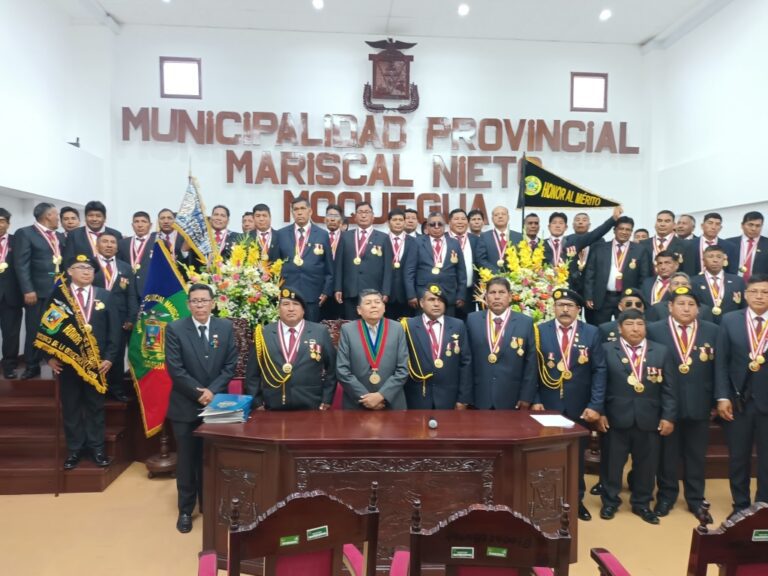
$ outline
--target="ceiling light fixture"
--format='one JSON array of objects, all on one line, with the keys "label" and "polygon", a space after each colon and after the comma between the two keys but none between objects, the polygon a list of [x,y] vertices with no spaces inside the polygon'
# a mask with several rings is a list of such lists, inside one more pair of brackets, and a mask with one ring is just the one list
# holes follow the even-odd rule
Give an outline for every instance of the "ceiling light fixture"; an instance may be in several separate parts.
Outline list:
[{"label": "ceiling light fixture", "polygon": [[608,20],[612,17],[612,11],[609,9],[603,9],[599,15],[599,20],[604,22]]},{"label": "ceiling light fixture", "polygon": [[457,11],[459,16],[463,17],[469,14],[470,10],[469,4],[463,3],[458,6],[458,10]]},{"label": "ceiling light fixture", "polygon": [[322,10],[324,6],[324,0],[312,0],[312,4],[315,9],[318,10]]}]

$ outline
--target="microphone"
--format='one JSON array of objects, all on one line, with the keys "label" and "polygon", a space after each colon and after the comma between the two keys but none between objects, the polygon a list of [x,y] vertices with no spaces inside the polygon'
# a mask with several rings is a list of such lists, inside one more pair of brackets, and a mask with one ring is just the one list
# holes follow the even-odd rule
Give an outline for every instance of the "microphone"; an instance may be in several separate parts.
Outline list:
[{"label": "microphone", "polygon": [[431,417],[428,421],[428,428],[433,429],[433,430],[438,428],[438,421],[433,417]]}]

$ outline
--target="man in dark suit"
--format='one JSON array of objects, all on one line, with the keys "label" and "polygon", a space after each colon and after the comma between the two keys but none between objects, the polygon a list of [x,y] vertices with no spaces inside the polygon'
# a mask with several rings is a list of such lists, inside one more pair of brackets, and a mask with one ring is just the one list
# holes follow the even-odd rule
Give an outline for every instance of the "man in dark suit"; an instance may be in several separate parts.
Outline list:
[{"label": "man in dark suit", "polygon": [[[584,294],[584,271],[589,257],[590,246],[586,246],[579,251],[572,257],[574,262],[569,272],[568,284],[571,289],[582,295]],[[570,236],[577,236],[585,234],[589,232],[591,227],[591,223],[588,213],[580,212],[574,215],[573,222],[573,234]],[[585,317],[589,323],[594,312],[590,310],[585,310]],[[597,242],[605,242],[604,238],[601,237]]]},{"label": "man in dark suit", "polygon": [[16,234],[16,247],[13,262],[23,297],[25,309],[25,324],[26,334],[24,350],[26,368],[20,378],[29,379],[40,375],[40,367],[41,353],[33,345],[45,304],[53,289],[55,276],[60,272],[65,241],[64,235],[56,231],[59,225],[58,209],[50,203],[44,202],[36,205],[32,214],[36,221],[33,225],[19,229]]},{"label": "man in dark suit", "polygon": [[[104,394],[82,378],[75,369],[56,358],[51,357],[47,361],[53,372],[60,376],[60,389],[63,421],[68,455],[64,463],[64,470],[71,470],[77,466],[84,451],[89,450],[94,463],[100,467],[108,467],[111,461],[104,452],[105,423],[104,410]],[[99,373],[106,374],[114,363],[120,339],[120,326],[117,309],[109,292],[93,285],[95,265],[88,253],[74,255],[67,263],[68,288],[72,293],[73,305],[78,307],[83,323],[82,334],[91,333],[99,351]]]},{"label": "man in dark suit", "polygon": [[727,239],[734,247],[737,253],[738,273],[747,283],[751,275],[756,273],[763,274],[768,273],[768,238],[761,235],[764,219],[763,214],[756,211],[750,211],[744,215],[741,224],[743,235]]},{"label": "man in dark suit", "polygon": [[405,216],[405,233],[411,237],[417,237],[420,233],[421,222],[419,212],[413,208],[407,208],[404,210]]},{"label": "man in dark suit", "polygon": [[704,498],[705,482],[705,462],[710,414],[713,406],[714,378],[714,358],[717,327],[713,323],[698,321],[698,300],[696,292],[692,288],[680,287],[670,292],[668,300],[670,315],[668,319],[648,325],[647,333],[648,339],[666,346],[673,356],[673,365],[677,365],[675,380],[678,405],[675,429],[671,434],[661,439],[655,512],[658,517],[665,517],[673,507],[679,494],[679,468],[682,461],[684,493],[689,510],[697,517]]},{"label": "man in dark suit", "polygon": [[165,354],[166,366],[172,381],[172,388],[168,411],[177,445],[177,455],[176,479],[178,494],[178,510],[177,531],[188,534],[192,528],[192,515],[196,502],[202,498],[202,439],[194,436],[194,432],[203,420],[199,416],[200,410],[209,404],[216,393],[226,393],[237,362],[237,353],[231,321],[212,316],[214,293],[208,285],[194,284],[189,289],[188,300],[192,316],[169,323],[166,328]]},{"label": "man in dark suit", "polygon": [[139,298],[136,292],[136,284],[134,275],[129,264],[116,257],[118,242],[117,238],[109,232],[103,232],[97,240],[97,248],[99,255],[96,261],[98,268],[94,280],[94,285],[107,290],[111,293],[113,303],[117,306],[121,329],[121,336],[116,356],[111,368],[107,375],[110,395],[119,401],[126,402],[130,399],[129,391],[125,385],[125,364],[124,360],[125,350],[138,314],[138,307]]},{"label": "man in dark suit", "polygon": [[294,223],[277,231],[278,256],[284,261],[281,274],[285,284],[289,286],[301,286],[306,305],[305,316],[311,322],[320,322],[320,309],[332,293],[333,275],[331,250],[327,232],[319,227],[311,224],[312,211],[307,200],[303,198],[297,198],[292,201],[291,207]]},{"label": "man in dark suit", "polygon": [[655,275],[646,278],[640,288],[645,299],[652,306],[664,300],[669,290],[670,279],[673,274],[677,272],[679,265],[676,254],[669,251],[659,251],[654,258],[654,267]]},{"label": "man in dark suit", "polygon": [[253,207],[254,229],[248,234],[251,239],[259,242],[259,247],[262,259],[274,261],[280,258],[280,254],[277,239],[276,231],[271,226],[271,212],[269,206],[265,204],[257,204]]},{"label": "man in dark suit", "polygon": [[502,277],[494,277],[487,283],[485,296],[487,309],[469,314],[467,321],[467,329],[473,359],[474,405],[480,409],[529,409],[537,388],[535,348],[532,320],[527,316],[510,309],[512,295],[509,281]]},{"label": "man in dark suit", "polygon": [[540,227],[540,219],[538,215],[534,213],[530,213],[525,216],[523,224],[524,240],[528,243],[532,250],[535,250],[543,240],[543,239],[539,237]]},{"label": "man in dark suit", "polygon": [[405,266],[416,247],[417,238],[410,237],[404,232],[405,216],[403,209],[397,208],[390,211],[388,215],[389,237],[393,257],[392,262],[392,288],[390,297],[387,303],[385,316],[390,319],[397,320],[403,317],[410,317],[414,312],[409,305],[406,289],[405,274]]},{"label": "man in dark suit", "polygon": [[[598,329],[591,325],[578,321],[583,303],[580,295],[568,289],[558,289],[553,292],[555,319],[540,324],[534,328],[541,336],[537,339],[538,381],[537,395],[533,406],[534,410],[555,410],[586,427],[597,423],[604,412],[604,401],[606,377],[605,355]],[[579,519],[586,521],[591,520],[591,515],[583,503],[585,490],[584,473],[584,454],[590,438],[584,436],[580,442],[579,459]]]},{"label": "man in dark suit", "polygon": [[0,208],[0,334],[2,338],[2,367],[4,379],[15,379],[20,345],[20,332],[23,309],[23,300],[14,264],[14,254],[16,238],[8,232],[12,214],[4,208]]},{"label": "man in dark suit", "polygon": [[210,222],[214,237],[215,242],[222,260],[226,261],[231,254],[233,246],[240,242],[243,237],[239,234],[227,228],[230,220],[230,211],[228,207],[221,205],[217,205],[213,207],[210,218]]},{"label": "man in dark suit", "polygon": [[[635,308],[645,315],[646,309],[646,302],[640,290],[636,288],[625,288],[622,292],[618,305],[618,310],[620,314],[623,310]],[[618,322],[614,320],[599,325],[600,336],[603,342],[614,342],[618,341],[619,335]]]},{"label": "man in dark suit", "polygon": [[182,261],[186,261],[187,256],[182,249],[184,245],[184,240],[174,227],[176,217],[176,213],[166,207],[158,212],[158,232],[156,238],[164,243],[170,254],[174,257],[177,262]]},{"label": "man in dark suit", "polygon": [[615,221],[613,241],[595,244],[591,248],[585,272],[584,289],[584,297],[587,309],[595,311],[590,321],[596,325],[610,321],[618,311],[617,306],[621,293],[627,288],[640,288],[650,267],[648,252],[639,245],[629,241],[634,227],[634,220],[627,216],[622,216]]},{"label": "man in dark suit", "polygon": [[134,235],[118,240],[118,259],[129,264],[136,284],[134,293],[140,303],[144,293],[144,287],[149,268],[152,251],[155,245],[156,233],[151,231],[152,225],[150,215],[143,211],[133,213],[132,224]]},{"label": "man in dark suit", "polygon": [[[478,237],[468,232],[469,221],[466,212],[460,208],[450,211],[448,220],[449,229],[446,235],[457,241],[461,249],[466,271],[466,284],[464,292],[456,298],[464,300],[465,305],[455,310],[456,317],[462,320],[466,320],[467,315],[477,309],[474,298],[475,284],[475,257],[477,250]],[[461,292],[461,286],[458,291]]]},{"label": "man in dark suit", "polygon": [[60,220],[63,231],[65,237],[67,237],[69,233],[73,231],[81,226],[79,210],[71,206],[63,206],[60,211]]},{"label": "man in dark suit", "polygon": [[675,234],[680,240],[687,241],[698,239],[694,232],[696,222],[695,217],[689,214],[681,214],[678,218],[675,227]]},{"label": "man in dark suit", "polygon": [[673,433],[676,416],[675,386],[672,357],[666,347],[646,339],[646,327],[641,311],[632,309],[623,311],[618,318],[621,339],[617,342],[604,344],[607,367],[605,414],[600,421],[600,429],[607,432],[607,476],[601,479],[603,485],[601,518],[608,520],[612,519],[621,503],[620,494],[627,456],[631,453],[633,465],[630,502],[634,513],[650,524],[659,524],[658,516],[649,508],[658,464],[660,437]]},{"label": "man in dark suit", "polygon": [[462,309],[465,305],[463,298],[466,293],[467,278],[462,249],[458,241],[445,235],[445,224],[441,213],[431,212],[427,220],[427,234],[415,239],[415,247],[405,264],[405,290],[409,303],[414,309],[418,307],[418,299],[429,284],[438,284],[448,304],[446,315],[454,317],[456,309]]},{"label": "man in dark suit", "polygon": [[649,255],[646,276],[652,275],[651,266],[654,261],[657,254],[662,251],[668,251],[678,255],[678,260],[682,266],[684,263],[686,248],[686,242],[675,235],[675,214],[669,210],[661,210],[656,214],[655,229],[656,235],[640,242],[640,244],[647,250]]},{"label": "man in dark suit", "polygon": [[344,324],[341,328],[336,367],[338,379],[344,390],[343,409],[376,410],[390,409],[403,410],[407,408],[405,395],[403,389],[408,376],[408,351],[405,333],[398,322],[384,318],[385,306],[383,295],[372,289],[365,289],[359,295],[358,313],[361,319]]},{"label": "man in dark suit", "polygon": [[509,221],[509,210],[503,206],[496,206],[492,212],[493,229],[485,232],[481,233],[477,245],[476,266],[489,269],[494,274],[506,270],[506,259],[505,252],[509,243],[516,246],[523,238],[521,233],[514,230],[508,229]]},{"label": "man in dark suit", "polygon": [[406,333],[409,354],[408,365],[409,377],[405,385],[406,402],[409,409],[464,409],[472,403],[472,376],[471,357],[466,329],[462,321],[445,315],[447,301],[439,284],[429,284],[418,301],[423,314],[416,317],[402,319],[401,323]]},{"label": "man in dark suit", "polygon": [[754,501],[768,502],[768,369],[765,364],[768,345],[768,275],[755,273],[747,281],[745,293],[748,308],[732,312],[723,317],[720,327],[716,346],[715,375],[715,393],[718,414],[724,421],[724,428],[729,450],[729,476],[734,512],[738,512],[749,507],[751,503],[750,492],[751,462],[753,442],[757,448],[757,490]]},{"label": "man in dark suit", "polygon": [[118,240],[122,239],[122,234],[118,231],[112,228],[105,226],[107,210],[105,206],[102,202],[93,200],[87,203],[84,210],[86,225],[74,230],[67,235],[64,257],[69,258],[76,254],[88,254],[93,258],[98,257],[98,251],[96,245],[97,240],[100,234],[107,231],[113,234]]},{"label": "man in dark suit", "polygon": [[[646,309],[645,313],[646,323],[654,322],[662,320],[666,320],[669,316],[669,294],[673,291],[681,287],[692,288],[691,280],[686,273],[677,271],[670,276],[668,291],[662,301]],[[711,307],[699,301],[698,312],[698,319],[702,321],[713,322],[714,318]]]},{"label": "man in dark suit", "polygon": [[254,405],[257,410],[327,410],[331,405],[336,387],[335,352],[328,330],[324,326],[304,320],[305,302],[301,294],[292,288],[285,287],[281,290],[278,308],[279,320],[262,327],[256,326],[256,346],[252,346],[247,368],[245,384],[247,393],[254,396]]},{"label": "man in dark suit", "polygon": [[[342,233],[342,225],[344,221],[343,210],[341,206],[337,204],[330,204],[326,207],[325,222],[326,227],[329,237],[329,243],[331,248],[332,266],[335,273],[335,264],[336,254]],[[324,320],[338,320],[343,317],[343,305],[338,303],[333,295],[325,301],[321,311],[321,315]],[[388,306],[387,313],[389,314],[392,307]],[[405,299],[403,293],[402,298],[404,303]],[[393,280],[393,291],[395,285]],[[401,236],[408,236],[404,234]]]},{"label": "man in dark suit", "polygon": [[686,253],[683,263],[682,269],[692,277],[696,276],[704,270],[704,251],[708,246],[717,245],[725,252],[726,258],[723,266],[727,273],[735,273],[738,269],[738,251],[732,243],[718,237],[722,227],[722,216],[718,213],[712,212],[706,214],[701,224],[702,235],[686,242]]},{"label": "man in dark suit", "polygon": [[342,234],[337,250],[335,262],[334,289],[336,301],[344,305],[344,319],[351,320],[357,318],[357,304],[359,294],[364,290],[372,289],[381,293],[386,305],[391,294],[392,286],[392,250],[390,241],[387,235],[373,228],[373,209],[369,202],[361,202],[356,205],[355,216],[358,230],[350,230]]},{"label": "man in dark suit", "polygon": [[478,209],[474,209],[469,211],[467,215],[469,222],[469,234],[478,238],[483,231],[486,221],[484,213]]},{"label": "man in dark suit", "polygon": [[719,325],[723,316],[729,312],[743,308],[746,304],[743,297],[745,288],[744,280],[737,275],[725,273],[723,269],[727,256],[723,246],[715,244],[707,247],[704,256],[704,272],[691,280],[692,287],[697,294],[699,301],[711,308],[714,322]]}]

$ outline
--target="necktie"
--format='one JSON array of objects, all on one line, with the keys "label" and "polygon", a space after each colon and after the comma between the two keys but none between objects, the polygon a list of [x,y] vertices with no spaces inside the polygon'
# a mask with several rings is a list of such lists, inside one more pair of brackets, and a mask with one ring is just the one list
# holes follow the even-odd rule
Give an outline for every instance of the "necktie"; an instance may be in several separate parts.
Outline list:
[{"label": "necktie", "polygon": [[718,282],[719,278],[717,276],[713,276],[712,279],[712,283],[713,287],[712,290],[715,296],[719,298],[719,287]]},{"label": "necktie", "polygon": [[745,283],[748,281],[752,271],[752,264],[754,248],[754,239],[748,239],[747,256],[744,261],[744,265],[745,270],[743,274],[743,278]]},{"label": "necktie", "polygon": [[463,251],[465,244],[465,235],[457,235],[456,238],[458,241]]},{"label": "necktie", "polygon": [[440,259],[442,247],[442,242],[440,238],[436,238],[438,239],[435,239],[434,248],[434,260],[435,264],[436,264],[440,263]]},{"label": "necktie", "polygon": [[532,251],[536,249],[538,244],[537,240],[533,239],[535,240],[530,240],[530,246]]},{"label": "necktie", "polygon": [[760,316],[756,316],[754,322],[755,320],[755,330],[757,338],[759,339],[762,334],[763,327],[763,323],[764,319]]},{"label": "necktie", "polygon": [[366,241],[367,232],[364,228],[360,231],[359,240],[359,244],[360,246],[364,245]]},{"label": "necktie", "polygon": [[707,245],[710,246],[715,245],[715,242],[711,240],[706,240]]},{"label": "necktie", "polygon": [[436,326],[440,323],[436,320],[429,320],[429,332],[432,350],[433,358],[436,358],[439,354],[440,343],[438,341],[436,332],[434,331]]},{"label": "necktie", "polygon": [[85,294],[84,296],[85,289],[81,287],[77,289],[77,298],[82,310],[85,311],[86,306],[85,299]]},{"label": "necktie", "polygon": [[[622,271],[622,267],[623,261],[622,263],[623,245],[618,243],[616,253],[616,258],[617,270],[619,273]],[[616,291],[622,291],[623,287],[623,278],[616,278]]]},{"label": "necktie", "polygon": [[505,232],[500,232],[499,235],[499,241],[501,248],[502,253],[506,250],[506,245]]},{"label": "necktie", "polygon": [[289,343],[288,350],[289,354],[293,351],[296,345],[297,336],[295,328],[289,328]]},{"label": "necktie", "polygon": [[657,245],[658,243],[657,250],[659,252],[664,250],[664,240],[661,238],[657,238]]},{"label": "necktie", "polygon": [[500,337],[500,332],[502,324],[502,320],[500,317],[496,317],[495,319],[494,317],[495,329],[495,338],[497,341]]},{"label": "necktie", "polygon": [[113,273],[112,264],[113,260],[111,259],[104,259],[104,274],[107,286],[110,284],[114,275]]},{"label": "necktie", "polygon": [[168,234],[164,234],[164,241],[168,251],[172,253],[173,247],[171,243],[170,235]]},{"label": "necktie", "polygon": [[567,351],[569,343],[569,334],[570,328],[568,327],[560,326],[561,332],[562,332],[561,347],[562,351]]},{"label": "necktie", "polygon": [[633,346],[631,347],[632,353],[632,362],[633,366],[637,367],[637,365],[639,357],[639,352],[640,346]]},{"label": "necktie", "polygon": [[396,252],[399,252],[399,248],[400,238],[398,237],[394,237],[393,242],[394,240],[394,248]]},{"label": "necktie", "polygon": [[556,239],[553,240],[555,250],[559,250],[559,248],[560,240],[556,238]]},{"label": "necktie", "polygon": [[222,235],[221,231],[216,231],[215,236],[216,241],[217,245],[221,245],[222,239]]},{"label": "necktie", "polygon": [[50,243],[55,246],[56,237],[55,236],[54,232],[51,230],[46,230],[45,233]]},{"label": "necktie", "polygon": [[305,231],[303,227],[301,227],[298,229],[299,235],[299,242],[302,243],[304,239],[304,231]]},{"label": "necktie", "polygon": [[688,326],[684,325],[680,325],[681,333],[681,341],[683,345],[684,350],[687,351],[688,349],[689,344],[688,337]]},{"label": "necktie", "polygon": [[555,265],[559,264],[560,258],[559,247],[560,249],[560,241],[558,238],[554,238],[556,239],[553,239],[554,250],[553,259]]},{"label": "necktie", "polygon": [[261,240],[264,245],[266,245],[267,239],[267,233],[265,232],[261,232]]},{"label": "necktie", "polygon": [[200,340],[203,345],[203,346],[207,347],[208,343],[208,340],[206,336],[206,331],[207,327],[204,325],[200,325],[198,328],[200,335]]}]

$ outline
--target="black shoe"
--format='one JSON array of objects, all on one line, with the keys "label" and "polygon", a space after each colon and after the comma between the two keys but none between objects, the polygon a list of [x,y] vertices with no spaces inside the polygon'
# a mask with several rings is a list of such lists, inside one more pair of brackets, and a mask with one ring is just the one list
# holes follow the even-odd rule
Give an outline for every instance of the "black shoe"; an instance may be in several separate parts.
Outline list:
[{"label": "black shoe", "polygon": [[15,369],[8,367],[7,367],[3,369],[3,374],[5,379],[9,379],[9,380],[18,378]]},{"label": "black shoe", "polygon": [[602,482],[597,482],[590,490],[590,494],[595,495],[602,495],[603,493],[603,487],[601,483]]},{"label": "black shoe", "polygon": [[180,513],[178,517],[176,528],[181,533],[189,533],[192,529],[192,518],[191,514]]},{"label": "black shoe", "polygon": [[32,367],[27,367],[22,374],[20,378],[24,380],[36,378],[40,376],[41,372],[39,367],[36,368]]},{"label": "black shoe", "polygon": [[64,470],[71,470],[77,467],[80,461],[80,455],[79,451],[75,452],[70,452],[64,462],[63,466]]},{"label": "black shoe", "polygon": [[[701,516],[701,507],[689,506],[688,509],[697,519],[701,521],[700,514]],[[714,522],[713,518],[709,511],[705,511],[703,520],[705,524],[713,524]]]},{"label": "black shoe", "polygon": [[97,452],[92,454],[92,459],[95,464],[100,467],[108,467],[111,463],[111,459],[106,456],[103,452]]},{"label": "black shoe", "polygon": [[600,513],[600,517],[605,520],[610,520],[614,518],[617,510],[617,506],[606,505],[601,508]]},{"label": "black shoe", "polygon": [[658,516],[649,508],[645,507],[632,507],[632,512],[637,515],[641,517],[644,521],[650,524],[657,525],[660,523]]},{"label": "black shoe", "polygon": [[674,504],[666,500],[658,500],[654,509],[654,513],[659,517],[663,517],[667,516],[672,508],[673,508]]},{"label": "black shoe", "polygon": [[581,501],[579,504],[578,514],[578,518],[581,520],[586,521],[590,521],[592,518],[591,514]]}]

